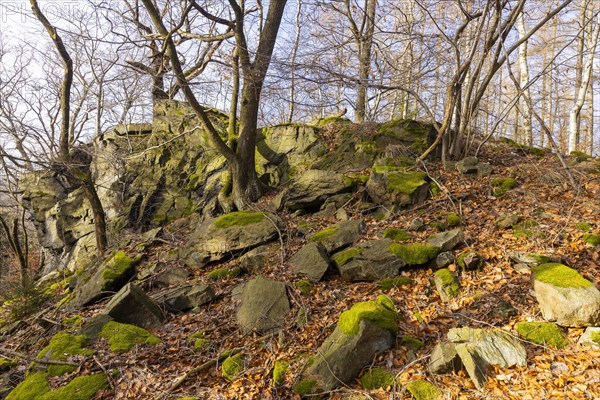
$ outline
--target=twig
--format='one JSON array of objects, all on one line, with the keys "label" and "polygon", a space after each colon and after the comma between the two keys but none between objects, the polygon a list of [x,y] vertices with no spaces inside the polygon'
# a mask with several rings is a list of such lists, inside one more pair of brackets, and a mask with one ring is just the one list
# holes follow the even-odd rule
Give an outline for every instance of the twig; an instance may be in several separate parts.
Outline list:
[{"label": "twig", "polygon": [[8,355],[14,357],[18,357],[30,362],[33,362],[38,364],[53,365],[67,365],[76,367],[80,364],[71,362],[58,360],[52,360],[40,359],[18,352],[8,349],[0,347],[0,354],[4,355]]}]

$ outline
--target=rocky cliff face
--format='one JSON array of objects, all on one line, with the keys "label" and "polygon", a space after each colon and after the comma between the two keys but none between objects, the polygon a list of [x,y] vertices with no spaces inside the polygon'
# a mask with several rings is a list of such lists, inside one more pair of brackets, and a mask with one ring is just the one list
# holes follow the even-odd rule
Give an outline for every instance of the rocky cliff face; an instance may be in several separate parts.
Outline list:
[{"label": "rocky cliff face", "polygon": [[[116,243],[124,230],[145,231],[173,220],[195,213],[212,216],[221,212],[218,195],[227,182],[229,172],[225,158],[213,149],[208,136],[187,104],[165,99],[155,106],[152,123],[117,126],[94,141],[91,167],[109,223],[110,239]],[[411,121],[398,121],[386,124],[368,134],[353,132],[351,123],[345,120],[333,122],[343,124],[341,137],[335,144],[323,138],[322,131],[329,121],[320,120],[312,124],[286,124],[262,129],[257,144],[257,171],[264,182],[273,187],[291,183],[309,169],[330,170],[340,173],[368,168],[376,164],[389,164],[390,156],[400,159],[408,157],[432,140],[432,126]],[[41,245],[47,249],[50,257],[44,272],[65,268],[72,270],[84,268],[94,260],[95,243],[92,214],[80,188],[68,182],[57,171],[45,170],[26,175],[21,182],[25,202],[33,216]],[[227,115],[212,109],[210,116],[218,130],[225,136]]]}]

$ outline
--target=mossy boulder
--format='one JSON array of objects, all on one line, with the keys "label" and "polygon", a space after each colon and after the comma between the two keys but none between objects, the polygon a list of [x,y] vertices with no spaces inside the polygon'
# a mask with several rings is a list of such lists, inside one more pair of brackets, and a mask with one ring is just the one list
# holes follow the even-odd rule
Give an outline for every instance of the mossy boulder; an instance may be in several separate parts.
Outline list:
[{"label": "mossy boulder", "polygon": [[[65,361],[71,356],[90,356],[96,352],[84,347],[88,342],[88,337],[81,335],[74,335],[64,332],[60,332],[53,336],[48,345],[40,351],[36,358],[42,360]],[[46,369],[48,373],[53,376],[59,376],[74,371],[77,367],[69,365],[48,365]]]},{"label": "mossy boulder", "polygon": [[361,238],[366,230],[366,225],[363,219],[345,221],[338,224],[319,231],[309,237],[309,241],[321,244],[329,254],[331,254],[350,245]]},{"label": "mossy boulder", "polygon": [[394,385],[395,379],[394,374],[393,374],[382,368],[373,368],[366,372],[360,379],[361,386],[365,389],[370,390],[389,387]]},{"label": "mossy boulder", "polygon": [[451,212],[446,214],[446,223],[448,227],[456,227],[461,225],[462,223],[462,218],[455,213]]},{"label": "mossy boulder", "polygon": [[496,178],[491,181],[491,187],[492,185],[494,195],[498,196],[502,196],[512,189],[516,188],[518,185],[517,181],[513,178],[508,177],[506,178]]},{"label": "mossy boulder", "polygon": [[310,280],[314,282],[318,282],[328,270],[331,262],[324,246],[317,242],[310,242],[301,248],[289,261],[295,273],[306,276]]},{"label": "mossy boulder", "polygon": [[468,251],[459,255],[457,259],[457,263],[459,267],[462,271],[477,271],[482,270],[485,259],[480,254],[474,251]]},{"label": "mossy boulder", "polygon": [[374,167],[366,186],[367,192],[374,203],[386,206],[398,205],[399,206],[406,206],[423,202],[429,195],[429,179],[426,173],[413,171],[409,172],[388,168]]},{"label": "mossy boulder", "polygon": [[574,327],[595,326],[600,325],[600,292],[593,283],[583,277],[575,270],[559,263],[547,263],[532,267],[532,276],[535,295],[545,320],[553,321],[562,326]]},{"label": "mossy boulder", "polygon": [[372,240],[362,243],[358,246],[347,249],[334,255],[333,258],[342,278],[348,281],[374,281],[398,276],[405,263],[401,257],[396,254],[391,250],[392,242],[388,239],[382,239],[380,240]]},{"label": "mossy boulder", "polygon": [[459,284],[456,278],[452,272],[446,268],[444,268],[439,270],[434,273],[434,282],[438,292],[440,296],[443,301],[447,301],[458,296],[460,288]]},{"label": "mossy boulder", "polygon": [[279,360],[275,362],[273,370],[273,380],[275,384],[280,385],[284,382],[285,377],[288,371],[289,366],[289,362],[283,360]]},{"label": "mossy boulder", "polygon": [[244,368],[244,354],[236,354],[225,359],[221,366],[221,372],[224,379],[228,381],[233,381],[238,375],[238,374],[242,372]]},{"label": "mossy boulder", "polygon": [[105,374],[101,373],[84,376],[78,376],[64,386],[52,390],[48,381],[48,374],[41,372],[36,372],[27,376],[24,381],[19,384],[10,392],[6,398],[8,400],[74,400],[91,400],[99,390],[104,389],[108,387],[108,381]]},{"label": "mossy boulder", "polygon": [[484,176],[490,175],[492,170],[490,164],[485,162],[480,162],[477,157],[469,156],[457,162],[455,165],[456,170],[463,175],[467,177],[471,177]]},{"label": "mossy boulder", "polygon": [[555,323],[549,322],[519,322],[515,327],[518,334],[524,339],[537,344],[546,345],[551,345],[559,349],[564,348],[568,343],[563,332],[561,330]]},{"label": "mossy boulder", "polygon": [[441,400],[443,396],[443,392],[436,386],[429,382],[421,380],[410,381],[406,388],[411,394],[415,400]]},{"label": "mossy boulder", "polygon": [[221,260],[265,244],[277,239],[284,226],[282,221],[276,215],[265,212],[238,211],[227,214],[215,219],[208,219],[199,225],[190,236],[187,245],[181,254],[188,265],[200,267],[209,262]]},{"label": "mossy boulder", "polygon": [[117,292],[130,280],[135,276],[137,263],[138,265],[142,257],[139,255],[132,257],[128,255],[125,251],[117,251],[107,258],[91,276],[85,274],[78,279],[78,283],[75,292],[75,297],[72,302],[72,307],[76,308],[91,304],[105,297],[112,292]]},{"label": "mossy boulder", "polygon": [[363,367],[371,363],[375,354],[393,347],[398,329],[398,314],[392,301],[388,297],[381,295],[376,300],[357,303],[350,309],[341,314],[337,327],[319,348],[312,362],[301,379],[315,380],[311,387],[311,393],[318,391],[329,391],[343,384],[350,384],[357,376]]},{"label": "mossy boulder", "polygon": [[121,354],[130,351],[134,345],[140,344],[155,345],[162,343],[160,339],[144,329],[133,325],[111,321],[105,324],[99,336],[107,340],[111,352]]},{"label": "mossy boulder", "polygon": [[440,252],[440,247],[425,243],[415,243],[405,244],[393,243],[389,246],[388,251],[402,259],[406,265],[413,266],[423,265],[434,259]]},{"label": "mossy boulder", "polygon": [[412,235],[409,234],[405,229],[393,228],[386,228],[383,233],[383,237],[389,239],[396,241],[407,241],[412,239]]}]

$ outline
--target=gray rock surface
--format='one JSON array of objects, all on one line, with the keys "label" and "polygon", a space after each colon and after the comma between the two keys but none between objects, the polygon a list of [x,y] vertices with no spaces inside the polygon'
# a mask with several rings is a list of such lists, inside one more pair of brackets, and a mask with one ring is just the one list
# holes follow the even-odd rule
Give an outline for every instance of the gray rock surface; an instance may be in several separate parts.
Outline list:
[{"label": "gray rock surface", "polygon": [[151,296],[153,300],[160,304],[163,304],[173,311],[186,311],[205,304],[215,299],[215,293],[208,285],[186,285],[184,286],[166,290],[157,293]]},{"label": "gray rock surface", "polygon": [[366,185],[367,192],[374,203],[386,206],[406,206],[420,203],[427,199],[429,195],[429,182],[427,174],[418,172],[403,172],[399,171],[373,170]]},{"label": "gray rock surface", "polygon": [[579,345],[588,346],[596,348],[600,348],[600,327],[588,327],[580,337],[578,341]]},{"label": "gray rock surface", "polygon": [[325,229],[326,233],[325,235],[323,231],[318,232],[309,238],[311,241],[322,244],[329,254],[332,254],[341,249],[349,246],[359,239],[361,239],[366,230],[366,225],[363,219],[346,221]]},{"label": "gray rock surface", "polygon": [[329,268],[331,262],[324,246],[319,243],[310,242],[303,247],[289,260],[294,272],[298,274],[304,275],[311,281],[316,282],[320,280]]},{"label": "gray rock surface", "polygon": [[292,180],[289,187],[282,192],[274,201],[274,205],[279,209],[286,208],[290,210],[309,209],[319,208],[331,196],[351,191],[352,187],[345,182],[343,175],[324,170],[309,170]]},{"label": "gray rock surface", "polygon": [[428,244],[436,246],[440,248],[442,252],[449,251],[453,249],[459,245],[464,239],[464,232],[460,229],[453,229],[455,230],[445,231],[431,236],[427,241]]},{"label": "gray rock surface", "polygon": [[376,281],[384,278],[398,276],[405,263],[402,259],[389,251],[392,241],[387,239],[373,240],[362,243],[355,247],[343,251],[333,256],[333,258],[343,279],[350,281]]},{"label": "gray rock surface", "polygon": [[283,327],[286,317],[290,311],[290,307],[285,285],[284,283],[265,278],[261,276],[258,276],[245,284],[243,291],[239,307],[237,313],[237,322],[243,332],[248,333],[254,331],[262,333]]},{"label": "gray rock surface", "polygon": [[109,301],[103,312],[108,315],[118,322],[131,324],[145,328],[151,328],[159,325],[164,321],[165,317],[161,310],[155,302],[138,287],[130,283],[124,287]]},{"label": "gray rock surface", "polygon": [[432,373],[439,374],[444,374],[452,372],[458,372],[462,367],[462,362],[456,350],[455,344],[450,342],[443,342],[436,345],[432,351],[429,360],[429,369]]}]

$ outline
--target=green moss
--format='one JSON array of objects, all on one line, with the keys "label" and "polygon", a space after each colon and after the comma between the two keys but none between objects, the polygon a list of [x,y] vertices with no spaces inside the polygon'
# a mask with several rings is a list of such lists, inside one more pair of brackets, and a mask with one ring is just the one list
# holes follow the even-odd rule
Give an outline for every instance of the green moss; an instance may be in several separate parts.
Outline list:
[{"label": "green moss", "polygon": [[370,176],[366,174],[350,173],[346,174],[343,178],[345,185],[351,187],[357,187],[366,184]]},{"label": "green moss", "polygon": [[213,280],[223,279],[229,275],[229,271],[228,268],[220,268],[212,271],[207,274],[207,278]]},{"label": "green moss", "polygon": [[582,237],[583,240],[588,244],[595,246],[600,245],[600,235],[596,234],[584,234]]},{"label": "green moss", "polygon": [[238,374],[244,369],[244,358],[243,354],[239,354],[226,358],[223,362],[221,368],[222,376],[228,381],[233,381]]},{"label": "green moss", "polygon": [[549,322],[519,322],[515,328],[519,335],[525,339],[534,343],[546,345],[552,345],[559,349],[565,347],[568,343],[563,333],[555,323]]},{"label": "green moss", "polygon": [[397,241],[407,241],[411,239],[412,237],[405,229],[391,228],[386,228],[383,233],[383,237],[386,238]]},{"label": "green moss", "polygon": [[446,268],[444,268],[435,272],[435,276],[439,278],[442,283],[442,285],[449,297],[455,297],[459,294],[460,287],[456,278],[452,272]]},{"label": "green moss", "polygon": [[491,181],[491,186],[494,187],[494,194],[500,196],[504,194],[508,191],[518,186],[517,181],[513,178],[496,178]]},{"label": "green moss", "polygon": [[37,372],[29,375],[10,392],[6,398],[6,400],[25,400],[40,399],[51,390],[48,382],[46,373]]},{"label": "green moss", "polygon": [[599,344],[600,344],[600,331],[595,331],[591,333],[591,340],[596,343]]},{"label": "green moss", "polygon": [[82,326],[83,322],[83,317],[80,315],[74,315],[69,318],[65,319],[62,323],[69,328],[73,329]]},{"label": "green moss", "polygon": [[425,321],[422,315],[417,309],[413,310],[413,315],[416,320],[420,323],[424,323]]},{"label": "green moss", "polygon": [[455,227],[461,225],[462,221],[461,217],[460,217],[456,214],[452,212],[451,212],[447,214],[446,218],[447,226],[450,227]]},{"label": "green moss", "polygon": [[18,364],[16,361],[0,357],[0,372],[7,372]]},{"label": "green moss", "polygon": [[334,261],[338,267],[340,267],[348,263],[354,259],[355,258],[361,255],[363,251],[363,249],[359,248],[349,248],[339,253],[334,259]]},{"label": "green moss", "polygon": [[539,157],[543,157],[546,153],[546,150],[540,148],[532,147],[526,147],[527,152],[532,155]]},{"label": "green moss", "polygon": [[[95,353],[93,350],[84,348],[84,347],[88,341],[88,337],[81,335],[75,336],[65,332],[60,332],[53,336],[49,343],[37,356],[38,359],[47,359],[59,361],[66,361],[69,356],[74,355],[80,355],[89,356]],[[76,367],[68,365],[50,365],[46,368],[49,374],[55,376],[59,376],[74,371]]]},{"label": "green moss", "polygon": [[65,386],[55,390],[53,390],[41,397],[41,400],[88,400],[93,398],[96,393],[100,390],[108,387],[108,381],[106,377],[102,372],[94,375],[84,376],[80,376],[75,378]]},{"label": "green moss", "polygon": [[124,353],[130,350],[136,344],[144,344],[155,345],[161,343],[160,339],[144,329],[133,325],[120,323],[113,321],[111,321],[105,324],[99,336],[103,338],[107,339],[111,351],[118,354]]},{"label": "green moss", "polygon": [[339,227],[337,226],[332,226],[319,231],[312,235],[309,239],[311,241],[318,242],[322,242],[332,237],[339,231]]},{"label": "green moss", "polygon": [[384,291],[392,290],[390,289],[395,288],[405,285],[409,285],[413,282],[411,278],[405,277],[388,277],[390,278],[385,278],[377,282],[378,287]]},{"label": "green moss", "polygon": [[441,390],[434,385],[426,381],[422,380],[417,380],[409,383],[406,387],[407,389],[412,395],[416,400],[437,400],[442,398],[443,394]]},{"label": "green moss", "polygon": [[234,226],[245,226],[260,222],[265,219],[265,215],[263,212],[243,211],[236,211],[222,216],[217,219],[213,224],[215,227],[223,229],[228,228]]},{"label": "green moss", "polygon": [[398,314],[391,299],[381,294],[375,301],[360,302],[355,304],[351,309],[346,311],[341,314],[338,322],[338,326],[343,333],[350,336],[354,336],[359,332],[360,326],[360,321],[365,320],[370,322],[380,328],[388,330],[396,334],[398,330]]},{"label": "green moss", "polygon": [[111,259],[106,262],[106,267],[102,275],[104,283],[102,287],[103,290],[112,290],[114,282],[129,274],[141,260],[141,255],[134,258],[129,257],[127,253],[123,251],[117,251],[112,257]]},{"label": "green moss", "polygon": [[575,225],[576,229],[583,231],[588,231],[592,228],[590,224],[586,222],[581,222]]},{"label": "green moss", "polygon": [[418,243],[404,244],[392,243],[388,250],[402,259],[407,265],[419,265],[424,264],[435,258],[440,253],[440,247],[435,246],[424,243]]},{"label": "green moss", "polygon": [[287,361],[279,360],[275,362],[275,363],[273,371],[273,380],[275,384],[280,385],[281,385],[284,381],[285,376],[289,367],[289,363]]},{"label": "green moss", "polygon": [[395,378],[393,374],[382,368],[373,368],[365,373],[360,379],[361,385],[364,389],[371,390],[381,388],[385,388],[394,385]]},{"label": "green moss", "polygon": [[411,195],[421,186],[426,183],[427,175],[426,173],[418,172],[407,172],[403,173],[391,173],[387,175],[388,183],[388,188],[396,192]]},{"label": "green moss", "polygon": [[514,225],[513,226],[512,228],[515,230],[521,230],[530,229],[539,225],[537,221],[533,220],[527,220],[525,221],[524,221]]},{"label": "green moss", "polygon": [[411,350],[416,351],[417,351],[423,347],[424,343],[419,339],[409,335],[404,335],[400,336],[400,343],[401,345],[406,347]]},{"label": "green moss", "polygon": [[484,260],[482,256],[478,253],[473,251],[468,251],[459,255],[457,259],[457,263],[460,268],[463,272],[467,270],[465,263],[465,258],[471,255],[475,257],[477,261],[477,265],[473,268],[469,268],[475,270],[479,271],[483,266]]},{"label": "green moss", "polygon": [[295,284],[296,288],[304,295],[308,295],[312,292],[312,287],[311,283],[306,280],[299,280],[295,282]]},{"label": "green moss", "polygon": [[531,268],[532,271],[536,280],[550,284],[557,287],[570,288],[584,288],[593,287],[593,283],[582,277],[577,271],[559,263],[546,263]]},{"label": "green moss", "polygon": [[570,153],[571,156],[575,157],[576,161],[578,163],[586,161],[591,158],[591,156],[585,153],[580,151],[575,150]]},{"label": "green moss", "polygon": [[306,378],[297,383],[293,388],[294,393],[298,394],[302,397],[307,396],[313,394],[318,391],[318,386],[317,381],[313,378]]},{"label": "green moss", "polygon": [[190,336],[190,340],[194,340],[194,350],[198,352],[204,350],[210,345],[211,341],[208,339],[204,337],[204,331],[199,331],[201,332],[197,332]]},{"label": "green moss", "polygon": [[429,189],[432,196],[432,197],[436,197],[437,196],[441,193],[441,189],[440,188],[435,182],[431,182],[430,185]]}]

